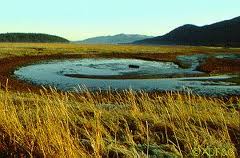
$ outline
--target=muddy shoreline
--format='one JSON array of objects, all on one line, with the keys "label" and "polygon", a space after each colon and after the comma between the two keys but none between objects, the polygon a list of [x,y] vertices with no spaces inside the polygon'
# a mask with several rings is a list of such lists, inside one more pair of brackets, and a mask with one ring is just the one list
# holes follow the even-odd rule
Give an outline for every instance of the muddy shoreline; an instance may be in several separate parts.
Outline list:
[{"label": "muddy shoreline", "polygon": [[92,79],[96,79],[117,80],[122,79],[120,80],[130,79],[128,80],[135,79],[159,79],[161,77],[162,79],[169,78],[185,77],[205,77],[209,75],[203,74],[178,74],[164,75],[129,75],[125,76],[121,75],[103,75],[99,76],[95,75],[89,75],[73,74],[65,74],[64,76],[75,78],[81,78]]},{"label": "muddy shoreline", "polygon": [[[23,66],[46,60],[62,60],[66,59],[89,58],[131,58],[147,60],[162,61],[166,61],[171,62],[178,63],[177,56],[185,54],[176,53],[178,54],[172,53],[174,54],[148,53],[149,54],[143,53],[126,54],[118,53],[109,53],[101,54],[98,53],[94,54],[64,54],[44,55],[28,56],[12,57],[0,59],[0,81],[2,89],[7,89],[12,91],[25,92],[32,92],[39,93],[43,87],[36,85],[17,79],[13,74],[16,69]],[[214,59],[209,58],[204,62],[200,64],[198,70],[209,73],[223,73],[230,72],[228,73],[235,72],[240,72],[240,64],[235,64],[239,62],[239,60],[234,60],[234,62],[228,59],[223,59],[229,63],[227,69],[221,69],[221,66],[225,66],[222,59]],[[219,65],[218,68],[214,65]],[[205,62],[209,60],[212,62]],[[156,92],[159,93],[164,93],[162,92]]]},{"label": "muddy shoreline", "polygon": [[169,61],[176,62],[176,56],[180,54],[161,54],[157,53],[147,54],[142,53],[130,54],[107,53],[105,54],[62,54],[46,55],[24,56],[19,56],[0,59],[0,79],[1,87],[2,89],[6,89],[14,91],[27,92],[31,91],[32,92],[39,92],[39,90],[43,88],[40,86],[34,85],[18,79],[13,76],[14,71],[19,67],[20,67],[37,62],[43,61],[46,60],[62,60],[66,59],[87,58],[132,58],[148,60],[163,61]]}]

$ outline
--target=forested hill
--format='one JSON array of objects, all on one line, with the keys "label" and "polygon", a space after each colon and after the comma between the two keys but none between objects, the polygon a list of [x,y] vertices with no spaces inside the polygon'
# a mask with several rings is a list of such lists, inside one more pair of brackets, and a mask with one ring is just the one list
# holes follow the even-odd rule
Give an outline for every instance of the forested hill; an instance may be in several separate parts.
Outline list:
[{"label": "forested hill", "polygon": [[0,34],[0,42],[22,42],[39,43],[67,43],[70,41],[66,39],[58,36],[50,35],[46,34],[32,33],[3,33],[5,34]]},{"label": "forested hill", "polygon": [[143,40],[134,42],[136,44],[158,45],[195,45],[216,46],[221,46],[240,47],[240,17],[236,17],[236,18],[229,20],[223,21],[209,25],[203,26],[201,27],[193,25],[185,25],[178,28],[163,36],[160,36],[153,38]]}]

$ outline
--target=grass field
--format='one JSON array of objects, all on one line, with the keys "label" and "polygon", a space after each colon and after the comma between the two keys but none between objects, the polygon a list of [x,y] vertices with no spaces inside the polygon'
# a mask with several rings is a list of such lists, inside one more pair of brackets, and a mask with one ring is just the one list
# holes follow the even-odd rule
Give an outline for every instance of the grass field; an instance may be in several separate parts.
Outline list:
[{"label": "grass field", "polygon": [[[189,94],[165,93],[167,94],[150,94],[143,92],[139,93],[129,90],[119,93],[106,92],[92,93],[88,91],[82,94],[74,94],[52,90],[39,89],[38,93],[23,91],[13,91],[8,89],[12,83],[1,83],[0,96],[0,157],[9,157],[13,156],[20,157],[227,157],[231,158],[240,156],[240,99],[236,97],[219,99],[202,97]],[[58,54],[58,55],[71,54],[110,54],[114,55],[123,54],[169,54],[182,54],[232,52],[239,53],[240,49],[211,48],[207,47],[175,47],[165,46],[161,47],[149,46],[118,46],[108,45],[104,46],[96,45],[50,44],[18,44],[4,43],[0,45],[0,57],[3,61],[16,56],[36,56]]]},{"label": "grass field", "polygon": [[89,45],[67,44],[49,44],[21,43],[0,43],[0,48],[1,58],[13,56],[35,55],[54,54],[88,54],[105,53],[103,54],[112,53],[123,53],[127,54],[132,53],[136,54],[141,53],[158,53],[156,54],[163,53],[168,53],[172,54],[177,53],[189,54],[198,53],[212,53],[227,52],[231,53],[235,52],[239,54],[240,50],[239,48],[234,48],[210,47],[203,47],[181,46],[160,46],[162,47],[154,46],[143,46],[121,45]]}]

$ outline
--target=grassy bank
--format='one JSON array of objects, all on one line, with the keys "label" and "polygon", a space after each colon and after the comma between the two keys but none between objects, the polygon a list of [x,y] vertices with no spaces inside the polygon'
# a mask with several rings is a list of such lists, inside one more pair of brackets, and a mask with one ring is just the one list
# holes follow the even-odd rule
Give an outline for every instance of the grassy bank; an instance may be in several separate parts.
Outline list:
[{"label": "grassy bank", "polygon": [[[84,57],[99,54],[105,56],[128,56],[128,54],[142,55],[143,58],[153,59],[166,57],[166,60],[172,59],[179,54],[212,53],[226,52],[233,53],[240,52],[240,49],[229,49],[221,48],[201,47],[161,46],[163,47],[146,46],[80,45],[68,44],[22,44],[0,43],[0,62],[4,70],[0,70],[1,87],[0,92],[0,157],[9,157],[13,156],[20,157],[111,157],[147,157],[154,156],[185,157],[238,157],[240,153],[240,115],[239,111],[240,99],[211,99],[192,95],[168,94],[151,95],[147,93],[138,93],[131,91],[126,91],[120,94],[112,93],[98,93],[92,94],[88,92],[79,95],[54,91],[48,92],[37,88],[38,93],[28,92],[28,84],[12,79],[10,81],[12,66],[25,63],[16,59],[25,59],[16,57],[26,57],[27,62],[41,60],[46,60],[48,56],[40,58],[39,56],[48,55],[57,55],[52,57],[60,58],[65,55],[85,54]],[[15,85],[22,88],[15,87],[14,91],[10,91],[5,84],[9,77],[9,87]],[[158,54],[165,54],[161,56]],[[11,64],[8,62],[12,60]]]},{"label": "grassy bank", "polygon": [[[239,153],[240,115],[236,108],[237,106],[230,101],[227,103],[218,99],[210,100],[205,98],[188,95],[169,94],[162,96],[153,96],[149,97],[147,93],[136,93],[132,91],[127,91],[121,94],[92,94],[89,92],[78,96],[67,93],[58,93],[54,91],[47,93],[43,92],[39,95],[31,93],[14,93],[0,90],[0,150],[1,156],[19,155],[55,157],[128,157],[167,156],[180,157],[184,156],[195,157],[211,156],[224,157],[237,157],[237,149]],[[237,103],[239,107],[239,99]]]}]

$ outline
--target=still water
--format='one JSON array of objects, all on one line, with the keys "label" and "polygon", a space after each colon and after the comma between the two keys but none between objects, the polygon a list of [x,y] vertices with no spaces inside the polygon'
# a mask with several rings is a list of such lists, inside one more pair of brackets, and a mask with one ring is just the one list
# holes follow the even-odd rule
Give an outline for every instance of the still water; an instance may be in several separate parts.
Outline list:
[{"label": "still water", "polygon": [[183,62],[187,62],[192,64],[187,68],[182,68],[172,62],[165,62],[149,61],[134,59],[97,59],[93,58],[87,59],[74,59],[46,61],[22,67],[16,70],[13,74],[19,79],[24,80],[30,83],[38,85],[55,87],[58,89],[66,91],[78,91],[80,87],[85,87],[91,90],[104,90],[113,89],[120,90],[127,89],[151,91],[190,91],[202,95],[219,96],[240,94],[240,86],[233,83],[225,82],[223,80],[233,76],[223,75],[207,77],[193,77],[196,76],[202,76],[204,73],[195,70],[201,60],[205,57],[200,55],[188,57],[180,56],[179,59]]}]

